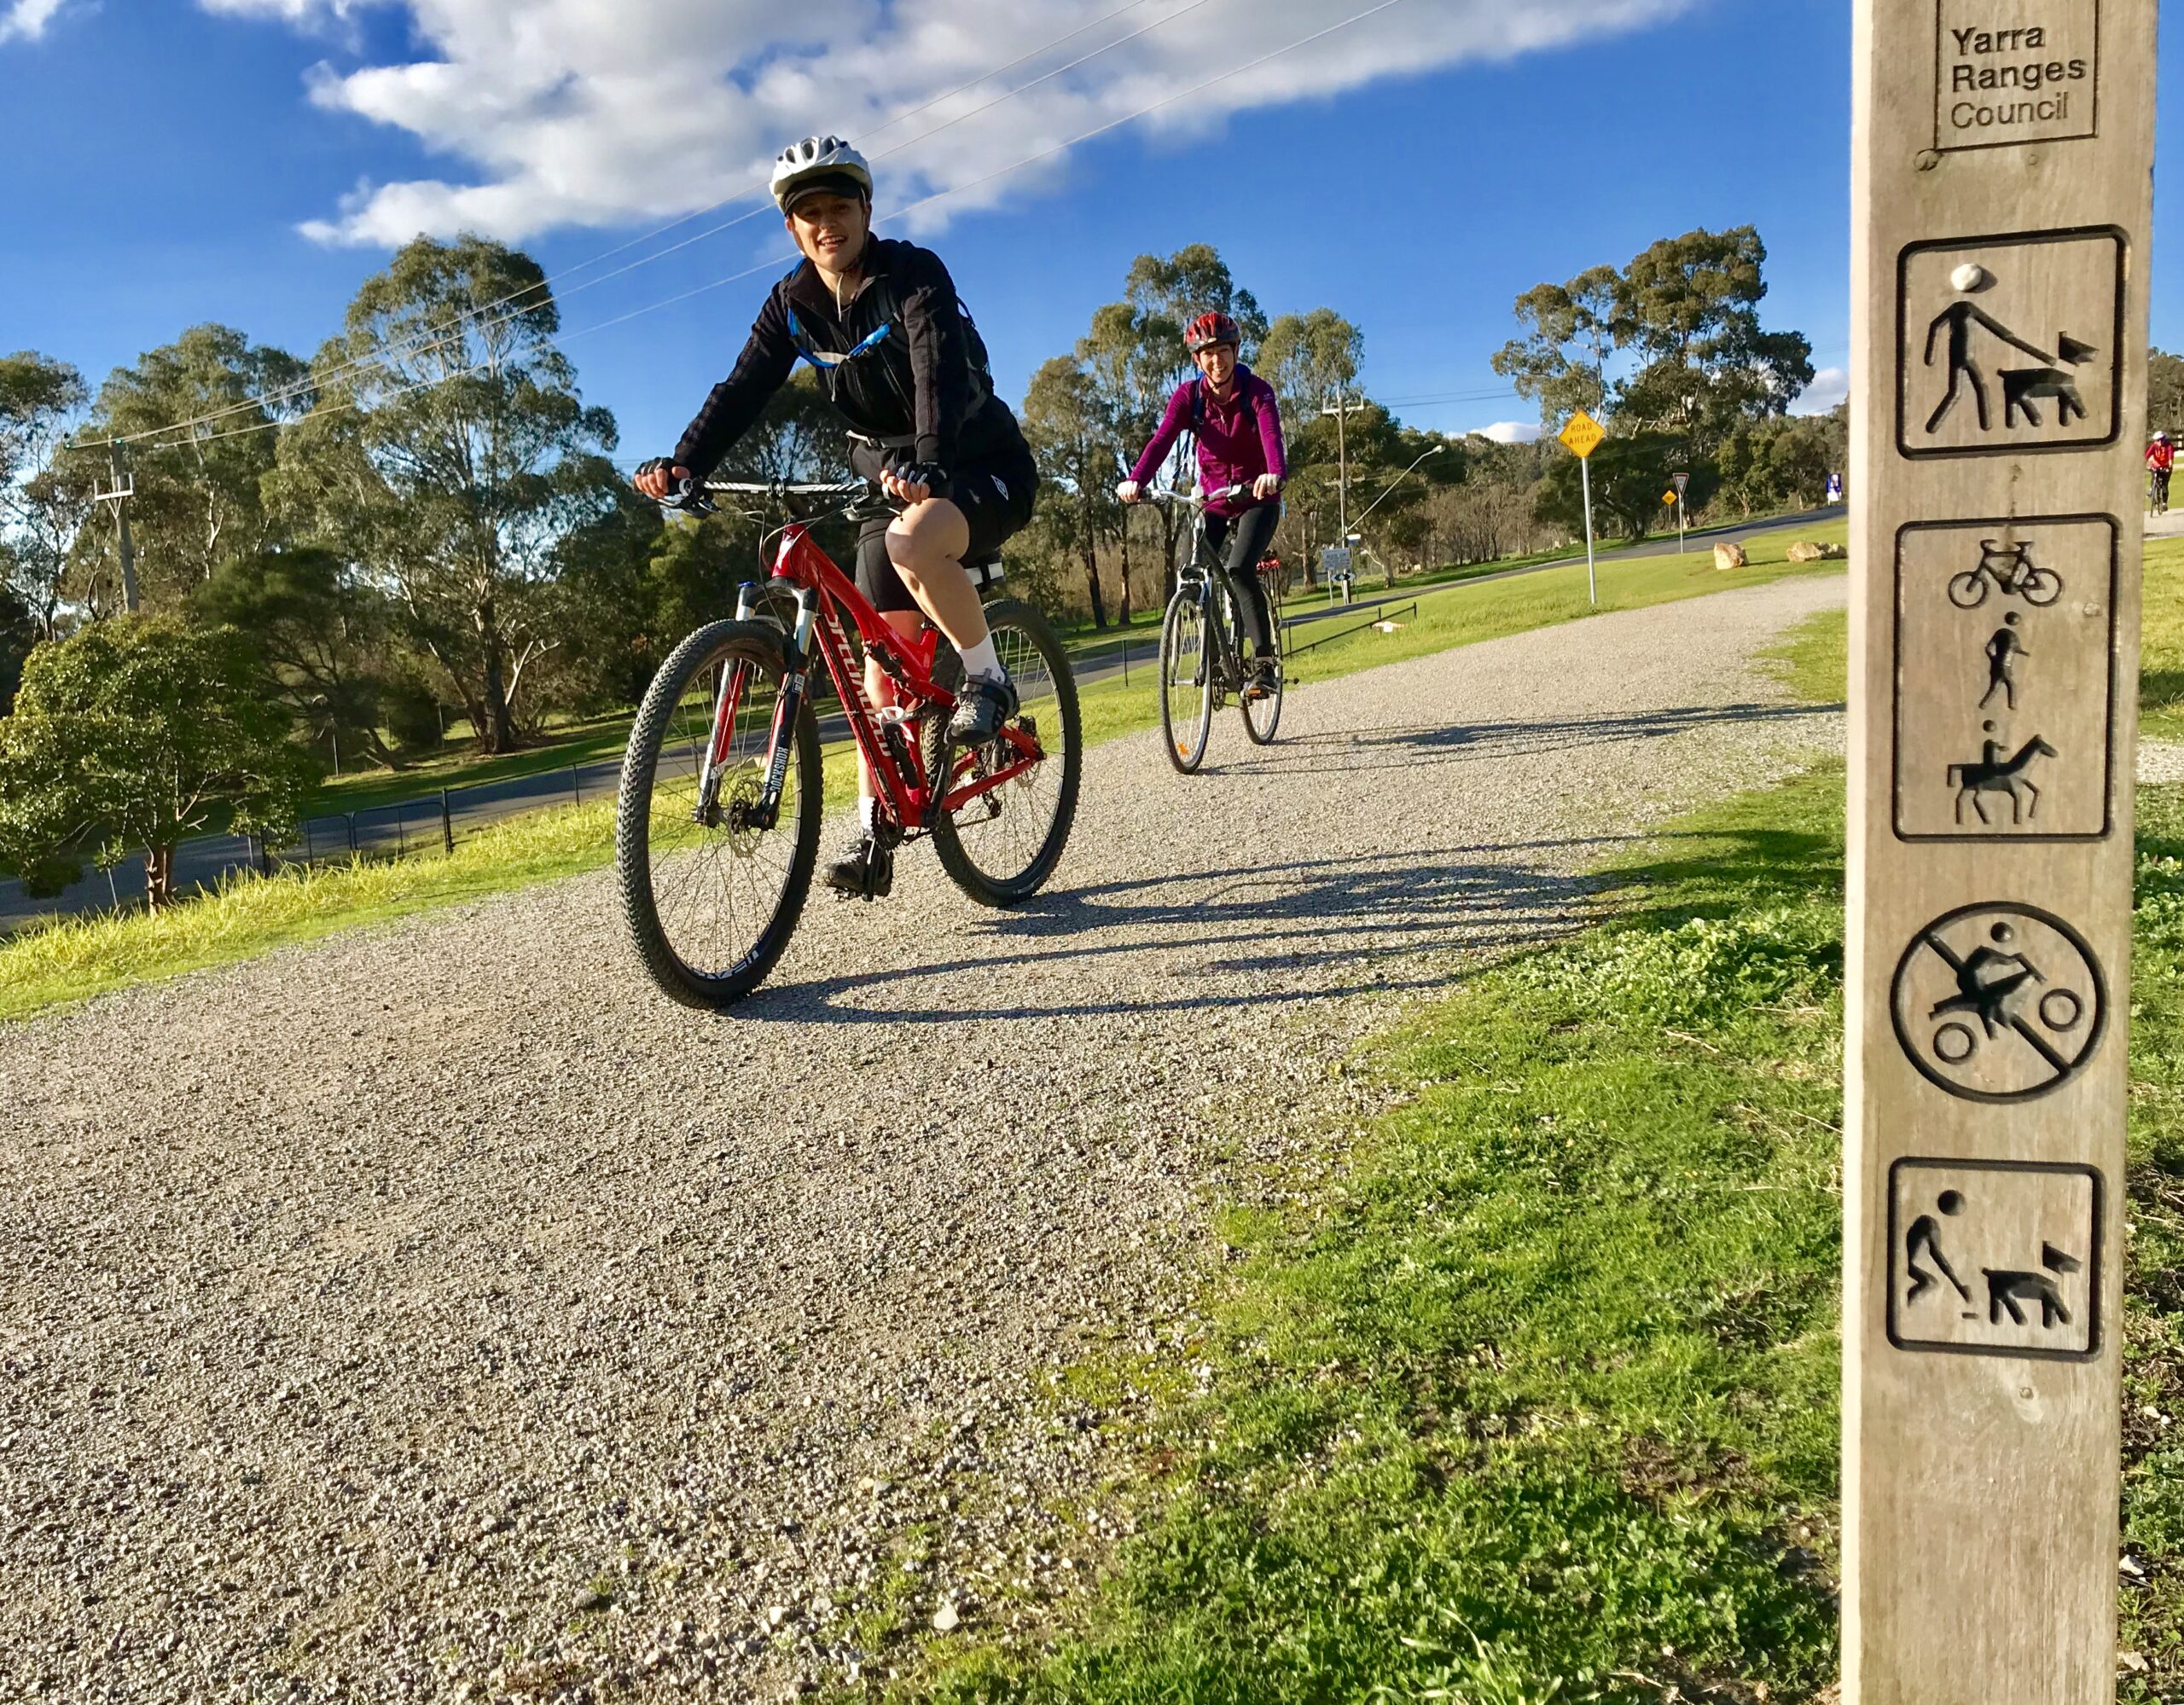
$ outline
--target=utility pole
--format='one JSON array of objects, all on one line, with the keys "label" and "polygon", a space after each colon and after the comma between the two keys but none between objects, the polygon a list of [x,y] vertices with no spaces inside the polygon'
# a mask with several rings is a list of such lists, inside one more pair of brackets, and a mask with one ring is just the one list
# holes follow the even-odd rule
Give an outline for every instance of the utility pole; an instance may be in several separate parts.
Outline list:
[{"label": "utility pole", "polygon": [[141,605],[135,569],[133,543],[126,508],[126,501],[133,493],[133,478],[125,479],[121,445],[109,444],[109,466],[112,485],[107,491],[94,490],[93,502],[113,503],[118,529],[118,553],[125,611],[136,614]]},{"label": "utility pole", "polygon": [[1339,513],[1341,545],[1347,550],[1352,544],[1347,512],[1347,495],[1348,478],[1346,445],[1346,417],[1349,412],[1363,410],[1367,405],[1362,397],[1355,405],[1347,401],[1346,386],[1338,386],[1336,405],[1321,409],[1321,415],[1333,415],[1338,421],[1339,476]]}]

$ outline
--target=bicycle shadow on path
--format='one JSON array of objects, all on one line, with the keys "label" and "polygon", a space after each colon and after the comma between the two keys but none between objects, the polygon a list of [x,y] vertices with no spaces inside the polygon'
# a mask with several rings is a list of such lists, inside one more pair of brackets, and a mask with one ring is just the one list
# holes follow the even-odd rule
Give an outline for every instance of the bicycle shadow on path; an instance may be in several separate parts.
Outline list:
[{"label": "bicycle shadow on path", "polygon": [[[1455,958],[1497,955],[1560,937],[1582,920],[1601,885],[1595,879],[1462,855],[1549,852],[1587,862],[1626,837],[1595,837],[1452,850],[1438,862],[1413,851],[1291,861],[1242,871],[1219,866],[1048,893],[978,929],[963,955],[764,989],[735,1012],[742,1022],[934,1024],[1201,1011],[1345,998],[1358,992],[1434,991],[1451,980]],[[998,998],[935,1011],[921,993],[933,977],[989,977],[997,996],[1027,983],[1054,998]],[[1066,992],[1101,966],[1130,978],[1136,989],[1121,992],[1107,979],[1079,999]],[[900,1006],[872,998],[882,991],[902,997]]]},{"label": "bicycle shadow on path", "polygon": [[1844,711],[1844,705],[1743,704],[1672,708],[1627,714],[1553,720],[1403,727],[1308,734],[1284,739],[1262,754],[1205,766],[1203,774],[1252,776],[1406,769],[1439,764],[1520,758],[1554,752],[1671,738],[1697,729],[1723,724],[1777,723],[1792,729]]}]

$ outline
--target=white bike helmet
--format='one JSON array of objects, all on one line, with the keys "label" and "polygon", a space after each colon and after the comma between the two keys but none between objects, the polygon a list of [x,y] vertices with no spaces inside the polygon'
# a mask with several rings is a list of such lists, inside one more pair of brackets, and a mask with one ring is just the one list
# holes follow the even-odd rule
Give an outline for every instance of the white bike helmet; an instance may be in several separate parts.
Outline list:
[{"label": "white bike helmet", "polygon": [[771,174],[770,188],[784,214],[788,212],[799,191],[824,188],[839,190],[854,186],[868,200],[873,194],[873,181],[868,161],[853,146],[836,136],[807,137],[784,150],[777,158]]}]

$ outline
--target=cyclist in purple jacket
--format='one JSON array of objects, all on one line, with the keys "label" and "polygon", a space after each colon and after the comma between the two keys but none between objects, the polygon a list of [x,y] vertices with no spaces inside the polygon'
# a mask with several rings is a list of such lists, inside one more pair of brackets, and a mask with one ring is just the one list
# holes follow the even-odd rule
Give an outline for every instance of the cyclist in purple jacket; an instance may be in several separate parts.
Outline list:
[{"label": "cyclist in purple jacket", "polygon": [[1175,391],[1159,428],[1116,494],[1126,504],[1141,501],[1145,485],[1186,428],[1194,436],[1202,493],[1244,487],[1248,496],[1210,501],[1204,515],[1205,537],[1237,605],[1253,655],[1246,693],[1260,697],[1275,690],[1275,666],[1269,607],[1255,568],[1269,548],[1282,511],[1279,496],[1287,472],[1277,400],[1271,386],[1238,362],[1241,334],[1231,317],[1217,311],[1201,315],[1186,329],[1186,345],[1200,374]]}]

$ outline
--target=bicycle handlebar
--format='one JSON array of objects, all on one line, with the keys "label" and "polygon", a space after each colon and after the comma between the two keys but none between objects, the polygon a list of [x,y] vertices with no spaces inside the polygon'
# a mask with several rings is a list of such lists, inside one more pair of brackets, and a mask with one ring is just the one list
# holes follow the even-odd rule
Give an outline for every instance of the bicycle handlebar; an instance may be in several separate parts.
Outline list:
[{"label": "bicycle handlebar", "polygon": [[667,506],[701,515],[717,513],[711,494],[760,496],[780,501],[795,496],[847,500],[852,507],[862,502],[892,502],[880,496],[876,484],[859,478],[837,482],[739,481],[705,480],[688,478],[674,482]]},{"label": "bicycle handlebar", "polygon": [[1209,493],[1195,493],[1176,488],[1146,487],[1140,495],[1153,502],[1180,502],[1195,507],[1204,507],[1214,502],[1250,496],[1251,487],[1241,484],[1233,484],[1219,490]]}]

